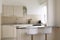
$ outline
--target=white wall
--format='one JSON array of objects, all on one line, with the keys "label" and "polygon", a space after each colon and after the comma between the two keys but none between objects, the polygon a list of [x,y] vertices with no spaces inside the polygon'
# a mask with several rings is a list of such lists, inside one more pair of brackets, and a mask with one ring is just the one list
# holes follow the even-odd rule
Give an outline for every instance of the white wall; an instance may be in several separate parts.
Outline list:
[{"label": "white wall", "polygon": [[48,26],[55,26],[55,1],[53,0],[48,0]]},{"label": "white wall", "polygon": [[0,0],[0,40],[1,40],[1,17],[2,5],[2,0]]}]

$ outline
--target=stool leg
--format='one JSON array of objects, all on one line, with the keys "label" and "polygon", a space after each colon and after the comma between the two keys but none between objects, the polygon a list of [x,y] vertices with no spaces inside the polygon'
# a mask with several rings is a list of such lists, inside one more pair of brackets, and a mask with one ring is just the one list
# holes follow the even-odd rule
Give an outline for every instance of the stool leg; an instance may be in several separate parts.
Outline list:
[{"label": "stool leg", "polygon": [[33,40],[33,35],[31,35],[31,40]]},{"label": "stool leg", "polygon": [[45,34],[45,40],[47,40],[47,34]]}]

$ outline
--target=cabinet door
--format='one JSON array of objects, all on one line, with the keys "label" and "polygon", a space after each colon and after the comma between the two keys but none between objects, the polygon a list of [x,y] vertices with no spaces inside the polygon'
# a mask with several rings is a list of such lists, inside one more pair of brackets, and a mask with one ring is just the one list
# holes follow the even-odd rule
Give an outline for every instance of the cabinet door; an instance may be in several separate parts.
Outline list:
[{"label": "cabinet door", "polygon": [[13,16],[13,6],[10,6],[6,5],[8,6],[4,5],[2,11],[2,13],[3,11],[2,16]]},{"label": "cabinet door", "polygon": [[26,34],[26,29],[17,29],[17,34],[16,32],[17,38],[17,40],[31,40],[31,36]]},{"label": "cabinet door", "polygon": [[10,25],[2,25],[2,38],[15,38],[16,36],[16,28],[14,26]]},{"label": "cabinet door", "polygon": [[23,6],[14,6],[14,16],[19,17],[23,17]]}]

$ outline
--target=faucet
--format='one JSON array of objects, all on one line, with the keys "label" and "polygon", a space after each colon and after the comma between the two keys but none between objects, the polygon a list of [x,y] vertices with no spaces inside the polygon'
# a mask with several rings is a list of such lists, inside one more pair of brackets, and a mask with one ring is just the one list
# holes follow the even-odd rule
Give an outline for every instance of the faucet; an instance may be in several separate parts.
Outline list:
[{"label": "faucet", "polygon": [[30,24],[32,19],[28,19],[28,24]]}]

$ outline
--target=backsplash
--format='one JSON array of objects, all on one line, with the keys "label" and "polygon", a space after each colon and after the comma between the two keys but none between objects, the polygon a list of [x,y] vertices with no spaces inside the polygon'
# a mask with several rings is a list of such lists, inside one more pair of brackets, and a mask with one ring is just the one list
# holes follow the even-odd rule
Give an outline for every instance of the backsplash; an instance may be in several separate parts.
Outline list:
[{"label": "backsplash", "polygon": [[4,24],[8,24],[9,22],[9,24],[17,22],[16,21],[16,17],[8,17],[2,16],[1,19],[2,22],[0,23]]},{"label": "backsplash", "polygon": [[1,21],[2,19],[2,24],[17,24],[15,23],[20,24],[27,24],[29,19],[33,19],[31,20],[31,24],[33,24],[37,23],[38,19],[36,16],[32,15],[24,17],[22,17],[10,16],[2,16]]}]

